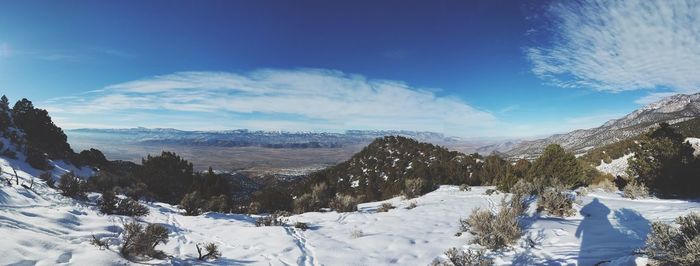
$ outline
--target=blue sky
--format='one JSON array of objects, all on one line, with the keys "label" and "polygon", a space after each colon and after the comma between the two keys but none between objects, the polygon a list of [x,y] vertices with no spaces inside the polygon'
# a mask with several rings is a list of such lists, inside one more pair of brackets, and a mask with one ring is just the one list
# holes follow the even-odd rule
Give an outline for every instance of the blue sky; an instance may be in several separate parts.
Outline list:
[{"label": "blue sky", "polygon": [[559,1],[118,1],[0,1],[0,90],[14,101],[24,96],[50,111],[59,126],[66,128],[93,127],[171,127],[183,129],[226,129],[243,128],[300,131],[341,131],[347,129],[400,129],[436,131],[463,137],[528,137],[596,126],[668,94],[696,92],[700,86],[700,39],[700,6],[692,1],[607,1],[591,2]]}]

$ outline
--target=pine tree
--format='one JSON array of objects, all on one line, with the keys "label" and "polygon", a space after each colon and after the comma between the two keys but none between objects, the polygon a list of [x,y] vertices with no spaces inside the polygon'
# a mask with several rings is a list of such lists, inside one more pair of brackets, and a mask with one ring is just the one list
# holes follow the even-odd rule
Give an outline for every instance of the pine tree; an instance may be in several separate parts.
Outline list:
[{"label": "pine tree", "polygon": [[0,98],[0,131],[5,132],[7,129],[12,123],[10,115],[9,102],[8,98],[4,95]]}]

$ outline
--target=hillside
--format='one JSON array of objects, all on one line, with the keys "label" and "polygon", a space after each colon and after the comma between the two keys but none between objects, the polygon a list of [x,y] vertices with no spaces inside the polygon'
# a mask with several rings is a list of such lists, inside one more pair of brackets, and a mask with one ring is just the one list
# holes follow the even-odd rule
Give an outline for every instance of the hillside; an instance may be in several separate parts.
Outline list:
[{"label": "hillside", "polygon": [[[700,93],[689,95],[680,94],[668,97],[637,110],[619,119],[611,120],[599,127],[590,129],[580,129],[564,134],[558,134],[542,139],[530,141],[522,141],[505,153],[513,157],[536,158],[548,144],[557,144],[577,154],[583,154],[589,150],[638,136],[653,126],[661,122],[666,122],[670,124],[675,124],[693,119],[700,116]],[[687,124],[688,130],[696,130],[697,124],[694,128],[691,124]]]},{"label": "hillside", "polygon": [[[580,158],[596,165],[602,161],[610,163],[609,162],[630,153],[635,142],[639,136],[635,136],[624,140],[591,149],[589,150],[582,156]],[[670,125],[680,133],[687,138],[695,138],[700,136],[700,117]]]},{"label": "hillside", "polygon": [[353,156],[348,160],[335,166],[311,174],[303,181],[302,190],[308,191],[311,184],[325,183],[334,189],[336,193],[361,196],[368,200],[386,199],[397,195],[403,190],[406,180],[417,178],[424,180],[423,192],[430,191],[434,185],[443,184],[478,184],[480,181],[476,172],[480,163],[478,158],[431,144],[419,142],[415,140],[399,136],[388,136],[375,140],[361,151]]}]

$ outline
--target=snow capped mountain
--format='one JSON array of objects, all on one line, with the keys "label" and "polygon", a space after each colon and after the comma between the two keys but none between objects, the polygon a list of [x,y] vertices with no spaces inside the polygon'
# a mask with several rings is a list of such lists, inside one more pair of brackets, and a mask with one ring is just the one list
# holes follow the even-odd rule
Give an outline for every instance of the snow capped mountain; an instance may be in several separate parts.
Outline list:
[{"label": "snow capped mountain", "polygon": [[590,149],[598,147],[636,136],[642,133],[660,122],[666,122],[670,124],[674,124],[698,117],[700,117],[700,93],[690,95],[680,94],[667,97],[637,110],[621,118],[608,121],[598,128],[576,130],[563,134],[558,134],[542,139],[521,142],[505,153],[511,156],[516,157],[532,158],[538,156],[548,144],[557,144],[577,154],[583,153]]}]

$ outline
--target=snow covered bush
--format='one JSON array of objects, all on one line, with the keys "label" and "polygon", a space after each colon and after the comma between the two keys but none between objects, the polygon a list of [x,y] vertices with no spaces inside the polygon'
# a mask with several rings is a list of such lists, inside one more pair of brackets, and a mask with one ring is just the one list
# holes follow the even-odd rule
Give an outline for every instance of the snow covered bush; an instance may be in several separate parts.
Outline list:
[{"label": "snow covered bush", "polygon": [[194,191],[195,192],[188,193],[184,196],[179,205],[180,207],[181,208],[185,210],[185,215],[192,216],[196,216],[200,214],[201,214],[201,207],[203,204],[203,202],[199,196],[198,192]]},{"label": "snow covered bush", "polygon": [[632,180],[624,187],[623,192],[623,196],[627,198],[633,199],[649,197],[649,192],[648,188],[641,183],[634,180]]},{"label": "snow covered bush", "polygon": [[377,212],[388,212],[390,210],[396,208],[390,203],[382,203],[378,209],[377,208]]},{"label": "snow covered bush", "polygon": [[60,177],[58,185],[58,189],[60,190],[62,195],[74,198],[86,198],[85,191],[85,187],[84,182],[77,177],[71,172],[69,172],[64,174]]},{"label": "snow covered bush", "polygon": [[335,198],[330,202],[330,208],[338,212],[352,212],[357,210],[357,206],[360,202],[360,200],[356,197],[349,195],[337,194]]},{"label": "snow covered bush", "polygon": [[647,237],[646,241],[646,245],[643,251],[647,256],[663,265],[700,265],[700,214],[696,213],[691,213],[686,216],[678,217],[675,222],[679,227],[675,227],[661,222],[655,222],[652,224],[651,231]]},{"label": "snow covered bush", "polygon": [[364,232],[362,230],[356,229],[352,231],[351,232],[351,237],[354,239],[360,238],[364,236]]},{"label": "snow covered bush", "polygon": [[471,187],[467,184],[462,184],[461,186],[460,184],[459,190],[462,191],[471,191]]},{"label": "snow covered bush", "polygon": [[141,224],[135,221],[128,223],[124,224],[124,229],[122,237],[122,245],[120,248],[120,252],[122,256],[128,259],[133,259],[140,256],[146,256],[154,258],[162,259],[166,257],[165,253],[154,248],[161,243],[166,244],[168,241],[168,229],[159,224],[150,224],[145,227]]},{"label": "snow covered bush", "polygon": [[510,192],[515,196],[516,195],[520,197],[525,197],[537,193],[537,190],[534,184],[523,179],[520,180],[519,180],[510,188]]},{"label": "snow covered bush", "polygon": [[262,216],[256,219],[255,225],[258,227],[265,226],[280,226],[284,223],[280,220],[280,216],[276,214],[270,214],[272,215]]},{"label": "snow covered bush", "polygon": [[561,187],[556,186],[554,187],[546,188],[539,196],[537,204],[537,208],[538,212],[544,212],[548,214],[560,217],[565,217],[570,216],[574,214],[573,205],[573,199],[567,195],[565,193]]},{"label": "snow covered bush", "polygon": [[482,250],[459,250],[456,248],[452,248],[445,252],[446,260],[442,260],[437,258],[430,264],[433,266],[485,266],[494,265],[493,260],[485,256],[485,252]]},{"label": "snow covered bush", "polygon": [[498,193],[496,189],[488,189],[485,191],[485,195],[489,195],[489,196],[494,194],[498,194]]},{"label": "snow covered bush", "polygon": [[[216,259],[220,257],[222,255],[218,248],[218,247],[219,246],[214,243],[208,243],[203,245],[204,249],[200,248],[200,244],[196,244],[196,248],[198,253],[198,259],[202,261],[205,261],[211,259]],[[207,253],[202,253],[203,249]]]},{"label": "snow covered bush", "polygon": [[466,219],[460,220],[462,231],[467,231],[476,236],[472,239],[472,243],[480,245],[492,250],[500,249],[515,243],[519,239],[522,234],[522,230],[518,221],[518,217],[522,214],[517,208],[512,208],[512,202],[502,201],[499,212],[495,214],[488,210],[477,208],[473,210],[471,215]]},{"label": "snow covered bush", "polygon": [[420,196],[422,193],[425,183],[422,178],[411,178],[413,179],[409,179],[405,180],[404,189],[403,194],[404,194],[406,198],[414,198]]}]

